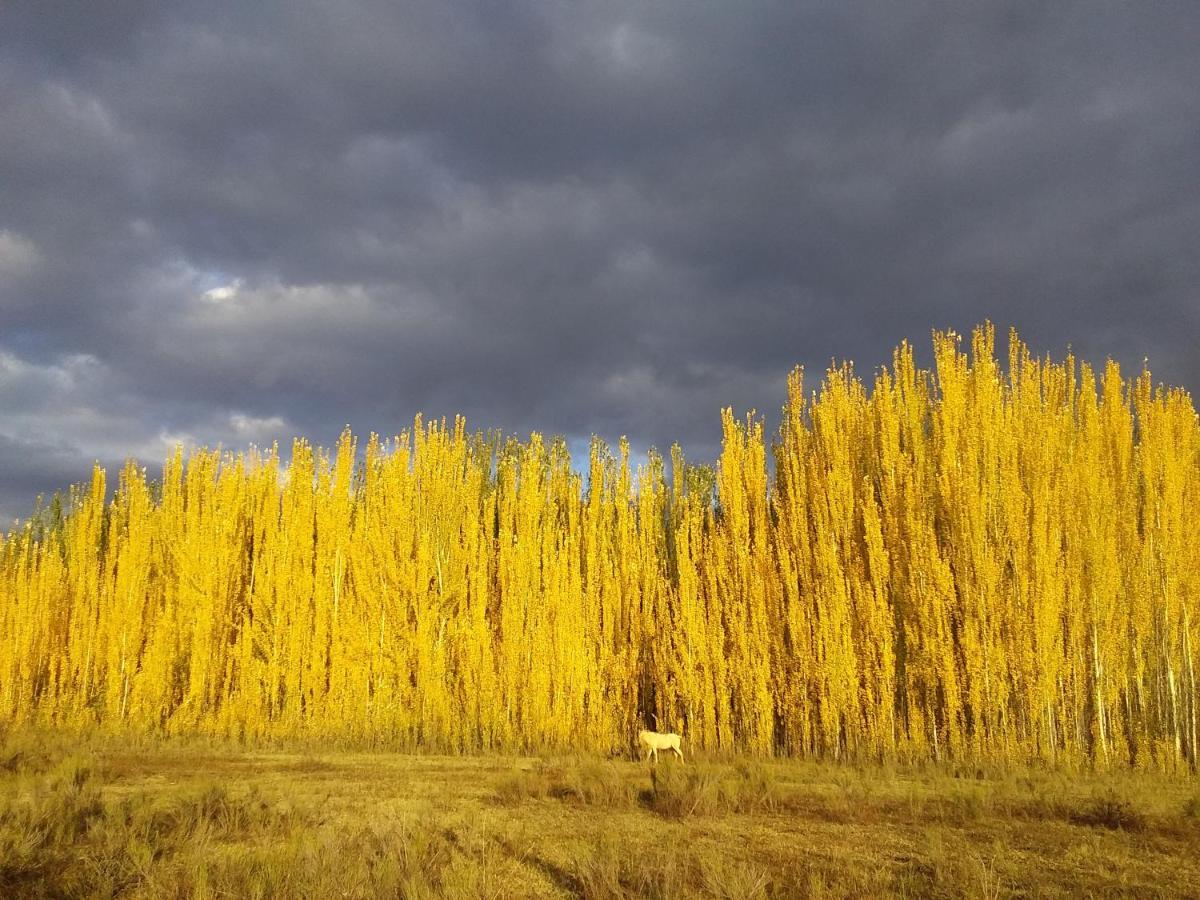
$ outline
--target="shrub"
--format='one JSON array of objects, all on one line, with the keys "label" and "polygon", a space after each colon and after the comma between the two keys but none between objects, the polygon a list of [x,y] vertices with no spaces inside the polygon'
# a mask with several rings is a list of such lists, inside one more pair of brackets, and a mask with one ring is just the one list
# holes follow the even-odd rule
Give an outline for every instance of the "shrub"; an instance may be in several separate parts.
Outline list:
[{"label": "shrub", "polygon": [[1071,817],[1076,824],[1106,828],[1111,830],[1140,831],[1145,827],[1145,816],[1127,800],[1119,796],[1111,789],[1104,794],[1091,800]]}]

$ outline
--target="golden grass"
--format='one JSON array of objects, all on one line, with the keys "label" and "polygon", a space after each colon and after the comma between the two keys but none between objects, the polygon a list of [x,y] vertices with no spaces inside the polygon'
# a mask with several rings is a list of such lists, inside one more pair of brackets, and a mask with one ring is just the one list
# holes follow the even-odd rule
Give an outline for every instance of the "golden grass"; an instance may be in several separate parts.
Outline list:
[{"label": "golden grass", "polygon": [[1130,773],[1092,776],[1053,771],[839,766],[792,761],[663,763],[654,770],[638,762],[574,758],[443,757],[372,753],[248,749],[209,741],[139,742],[24,731],[0,736],[0,897],[413,897],[725,897],[1186,896],[1200,880],[1200,786],[1195,779]]}]

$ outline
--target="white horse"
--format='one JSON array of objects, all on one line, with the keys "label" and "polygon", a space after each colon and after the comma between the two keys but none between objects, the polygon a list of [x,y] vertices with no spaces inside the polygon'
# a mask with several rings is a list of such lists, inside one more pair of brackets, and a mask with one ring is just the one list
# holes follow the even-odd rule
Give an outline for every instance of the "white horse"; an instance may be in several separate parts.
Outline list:
[{"label": "white horse", "polygon": [[[682,761],[684,758],[680,748],[681,736],[675,733],[662,733],[655,731],[643,730],[638,733],[638,744],[647,748],[647,763],[652,757],[657,765],[658,755],[658,750],[673,751]],[[653,716],[657,728],[658,722],[657,716]]]}]

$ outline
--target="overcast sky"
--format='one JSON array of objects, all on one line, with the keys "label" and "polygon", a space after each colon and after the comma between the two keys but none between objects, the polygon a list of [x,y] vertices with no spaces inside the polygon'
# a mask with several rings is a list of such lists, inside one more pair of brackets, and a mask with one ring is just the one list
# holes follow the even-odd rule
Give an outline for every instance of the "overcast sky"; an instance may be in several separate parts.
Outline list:
[{"label": "overcast sky", "polygon": [[343,425],[393,435],[416,414],[467,415],[472,426],[634,440],[635,447],[679,441],[698,460],[715,454],[722,405],[763,410],[774,427],[788,369],[804,363],[814,384],[831,359],[852,359],[868,377],[905,336],[926,350],[933,327],[1015,326],[1037,351],[1139,367],[1147,356],[1157,379],[1200,389],[1200,3],[1160,2],[617,2],[192,3],[43,1],[0,5],[0,521],[27,514],[36,496],[84,478],[95,458],[111,466],[133,454],[156,470],[175,441],[239,448],[303,435],[328,445]]}]

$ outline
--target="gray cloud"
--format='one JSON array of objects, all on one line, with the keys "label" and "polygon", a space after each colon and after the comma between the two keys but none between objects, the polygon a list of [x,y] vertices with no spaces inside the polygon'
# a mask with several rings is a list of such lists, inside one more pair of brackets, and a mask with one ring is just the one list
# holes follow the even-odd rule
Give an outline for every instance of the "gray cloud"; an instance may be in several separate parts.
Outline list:
[{"label": "gray cloud", "polygon": [[789,367],[805,363],[814,378],[831,359],[852,358],[868,372],[904,337],[923,343],[932,327],[1016,326],[1036,350],[1138,366],[1147,355],[1158,378],[1199,390],[1200,274],[1200,130],[1200,14],[1193,3],[866,4],[488,3],[195,5],[127,2],[109,4],[101,21],[76,4],[9,4],[0,18],[0,418],[0,516],[24,515],[36,495],[85,477],[92,459],[113,463],[129,453],[155,466],[173,441],[240,446],[303,434],[328,443],[343,426],[394,433],[416,413],[466,414],[476,426],[632,438],[638,447],[678,440],[698,458],[716,452],[721,405],[775,411]]}]

